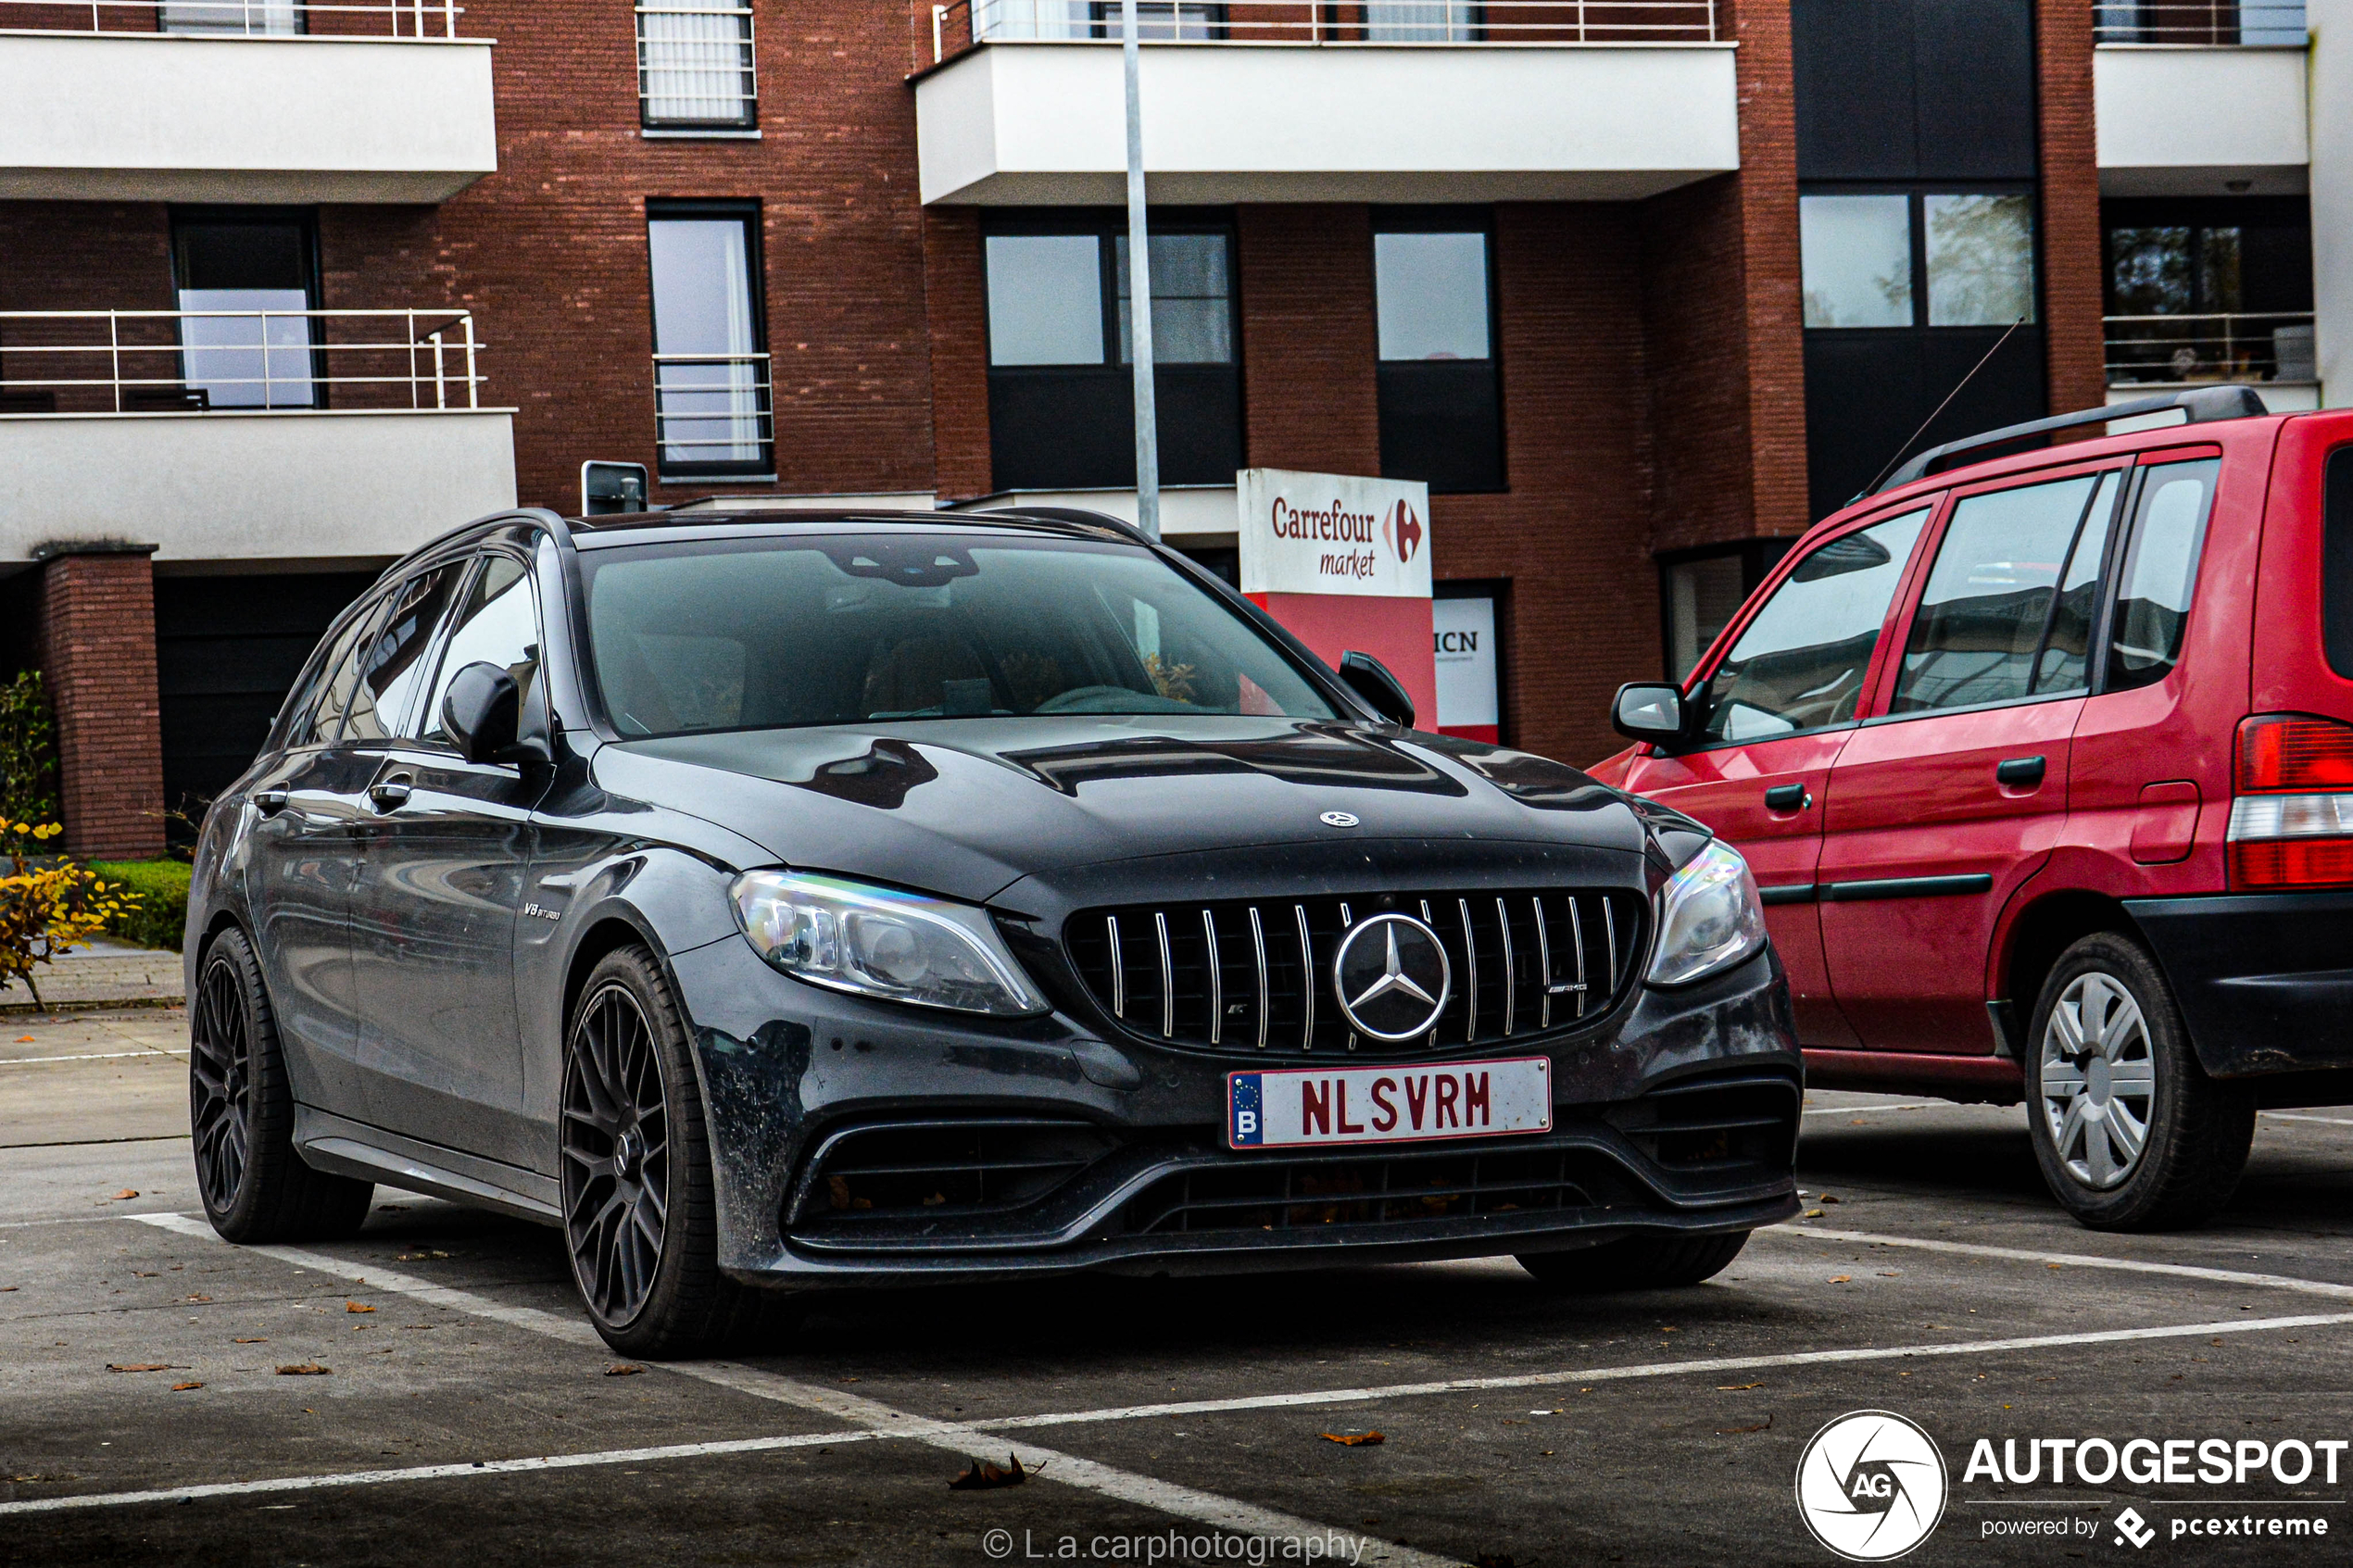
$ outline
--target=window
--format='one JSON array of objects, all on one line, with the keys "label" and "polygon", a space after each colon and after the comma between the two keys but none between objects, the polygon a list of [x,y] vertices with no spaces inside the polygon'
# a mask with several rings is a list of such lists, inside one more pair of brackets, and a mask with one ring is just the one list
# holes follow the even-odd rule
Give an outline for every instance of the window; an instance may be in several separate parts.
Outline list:
[{"label": "window", "polygon": [[1808,328],[1907,327],[1913,324],[1910,203],[1901,194],[1806,195],[1800,202],[1804,324]]},{"label": "window", "polygon": [[487,556],[457,616],[432,694],[417,728],[425,739],[447,744],[450,740],[443,721],[444,703],[454,677],[469,665],[486,662],[506,670],[516,681],[519,696],[527,697],[538,668],[540,635],[535,595],[524,564],[502,554]]},{"label": "window", "polygon": [[656,416],[660,470],[665,477],[767,475],[774,471],[768,355],[763,351],[757,208],[664,204],[648,207],[648,234],[655,352]]},{"label": "window", "polygon": [[2340,676],[2353,680],[2353,448],[2340,448],[2329,455],[2324,470],[2324,513],[2322,559],[2322,626],[2325,655],[2331,669]]},{"label": "window", "polygon": [[252,35],[294,35],[305,31],[305,12],[297,8],[296,0],[168,0],[158,7],[157,31],[173,33],[220,33]]},{"label": "window", "polygon": [[2113,471],[1968,496],[1957,504],[1913,620],[1892,714],[1981,706],[2083,689],[2087,645],[2120,475]]},{"label": "window", "polygon": [[757,99],[751,8],[717,0],[654,0],[636,8],[641,126],[650,131],[750,129],[756,122]]},{"label": "window", "polygon": [[1389,0],[1369,7],[1365,37],[1374,42],[1436,43],[1476,41],[1479,35],[1476,12],[1482,7],[1461,0],[1446,0],[1440,4],[1427,0]]},{"label": "window", "polygon": [[892,533],[690,543],[600,553],[583,560],[590,647],[608,717],[622,734],[1018,715],[1256,715],[1329,720],[1334,711],[1275,646],[1226,605],[1139,546],[1072,541]]},{"label": "window", "polygon": [[321,403],[314,362],[313,310],[317,300],[314,234],[308,214],[247,210],[184,213],[174,217],[173,244],[179,309],[185,314],[180,321],[183,385],[148,385],[126,389],[124,408],[312,408]]},{"label": "window", "polygon": [[[977,40],[1117,39],[1124,38],[1124,10],[1121,0],[971,0],[973,36]],[[1208,40],[1223,36],[1228,6],[1213,0],[1137,0],[1139,41]]]},{"label": "window", "polygon": [[1496,491],[1504,488],[1499,374],[1493,350],[1493,306],[1490,263],[1491,239],[1483,214],[1467,215],[1441,208],[1375,223],[1374,252],[1381,469],[1386,477],[1426,481],[1437,492]]},{"label": "window", "polygon": [[1703,734],[1717,741],[1758,740],[1852,722],[1871,657],[1906,563],[1931,512],[1923,508],[1842,535],[1818,547],[1793,569],[1743,632],[1708,683],[1709,709]]},{"label": "window", "polygon": [[[988,319],[992,458],[998,489],[1114,487],[1133,484],[1135,473],[1128,264],[1124,213],[1007,215],[983,241]],[[1242,463],[1239,383],[1233,294],[1231,228],[1219,218],[1171,214],[1151,219],[1149,262],[1163,483],[1228,484]]]},{"label": "window", "polygon": [[407,580],[392,598],[389,609],[360,650],[356,681],[341,736],[346,743],[384,740],[414,733],[412,709],[426,673],[425,656],[461,573],[462,563],[449,563]]},{"label": "window", "polygon": [[1749,571],[1741,554],[1712,556],[1666,567],[1670,679],[1680,682],[1691,671],[1740,609],[1749,591]]},{"label": "window", "polygon": [[2102,203],[2107,253],[2107,358],[2110,385],[2188,381],[2309,382],[2317,380],[2312,320],[2313,289],[2310,215],[2308,197],[2122,198]]},{"label": "window", "polygon": [[[2220,459],[2210,458],[2150,466],[2141,471],[2132,532],[2120,568],[2107,683],[2109,691],[2140,686],[2160,682],[2179,659]],[[2330,499],[2334,503],[2336,463],[2332,459]]]},{"label": "window", "polygon": [[2032,197],[2014,193],[1810,194],[1800,196],[1801,259],[1806,328],[2008,327],[2013,321],[2036,320]]},{"label": "window", "polygon": [[372,626],[382,616],[384,605],[380,597],[364,605],[319,660],[315,681],[300,696],[288,725],[286,746],[294,747],[332,744],[338,735],[345,711],[357,686],[359,650]]},{"label": "window", "polygon": [[2032,222],[2030,198],[2024,194],[1929,194],[1923,196],[1929,326],[2003,326],[2034,318]]},{"label": "window", "polygon": [[1432,604],[1437,709],[1428,727],[1464,739],[1492,745],[1502,741],[1503,649],[1499,608],[1509,588],[1506,582],[1461,581],[1439,583]]}]

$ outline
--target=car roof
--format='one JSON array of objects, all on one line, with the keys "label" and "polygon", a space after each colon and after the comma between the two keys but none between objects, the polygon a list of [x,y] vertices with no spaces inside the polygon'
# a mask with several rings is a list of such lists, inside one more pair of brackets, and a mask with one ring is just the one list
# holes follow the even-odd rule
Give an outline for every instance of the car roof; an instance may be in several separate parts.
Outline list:
[{"label": "car roof", "polygon": [[1038,533],[1141,543],[1144,537],[1128,524],[1104,514],[1062,508],[1011,508],[963,511],[859,509],[815,509],[674,510],[602,514],[564,520],[575,544],[589,547],[621,541],[615,535],[656,533],[722,538],[732,533],[765,536],[909,529]]}]

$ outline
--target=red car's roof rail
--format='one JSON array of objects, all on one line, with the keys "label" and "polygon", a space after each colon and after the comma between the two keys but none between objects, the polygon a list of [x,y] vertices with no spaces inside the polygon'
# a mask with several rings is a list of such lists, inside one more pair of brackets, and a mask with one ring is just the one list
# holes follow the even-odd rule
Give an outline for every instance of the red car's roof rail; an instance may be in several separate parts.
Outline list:
[{"label": "red car's roof rail", "polygon": [[2066,414],[1999,428],[1932,447],[1911,458],[1870,493],[1875,494],[1899,487],[1954,464],[1950,458],[2047,433],[2176,409],[2183,410],[2187,423],[2263,416],[2270,412],[2256,390],[2246,385],[2212,385]]}]

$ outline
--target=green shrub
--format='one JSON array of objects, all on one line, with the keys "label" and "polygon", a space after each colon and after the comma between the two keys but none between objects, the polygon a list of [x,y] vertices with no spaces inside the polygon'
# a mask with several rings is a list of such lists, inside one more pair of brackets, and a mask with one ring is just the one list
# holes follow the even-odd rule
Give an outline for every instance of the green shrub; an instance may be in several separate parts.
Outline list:
[{"label": "green shrub", "polygon": [[142,947],[177,950],[182,947],[192,870],[190,863],[170,859],[127,862],[92,862],[90,869],[109,883],[120,883],[140,896],[138,903],[115,917],[108,924],[108,934]]},{"label": "green shrub", "polygon": [[54,724],[49,715],[40,671],[27,669],[0,684],[0,822],[39,823],[54,821],[57,810],[54,792],[56,756]]}]

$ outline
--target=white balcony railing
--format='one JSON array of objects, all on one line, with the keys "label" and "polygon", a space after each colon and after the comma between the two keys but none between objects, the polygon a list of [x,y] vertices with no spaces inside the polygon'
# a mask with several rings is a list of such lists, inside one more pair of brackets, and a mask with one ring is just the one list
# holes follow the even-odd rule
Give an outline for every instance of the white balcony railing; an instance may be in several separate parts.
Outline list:
[{"label": "white balcony railing", "polygon": [[260,412],[321,408],[422,411],[480,408],[479,341],[471,312],[462,309],[392,308],[326,310],[140,310],[0,312],[0,415],[181,413],[232,409]]},{"label": "white balcony railing", "polygon": [[657,441],[662,464],[667,470],[710,465],[770,465],[774,436],[769,354],[676,353],[653,356]]},{"label": "white balcony railing", "polygon": [[2105,319],[2107,376],[2109,386],[2196,383],[2309,383],[2318,379],[2312,312],[2110,316]]},{"label": "white balcony railing", "polygon": [[[1719,40],[1716,0],[1138,0],[1139,42],[1153,43],[1353,45],[1630,44],[1712,43]],[[934,62],[989,42],[1116,42],[1122,35],[1122,0],[957,0],[932,7]]]},{"label": "white balcony railing", "polygon": [[2304,45],[2308,41],[2306,0],[2095,0],[2095,40],[2101,44],[2145,44],[2197,45]]},{"label": "white balcony railing", "polygon": [[211,37],[281,37],[299,35],[456,39],[464,8],[453,0],[0,0],[0,29],[74,32],[174,33]]}]

